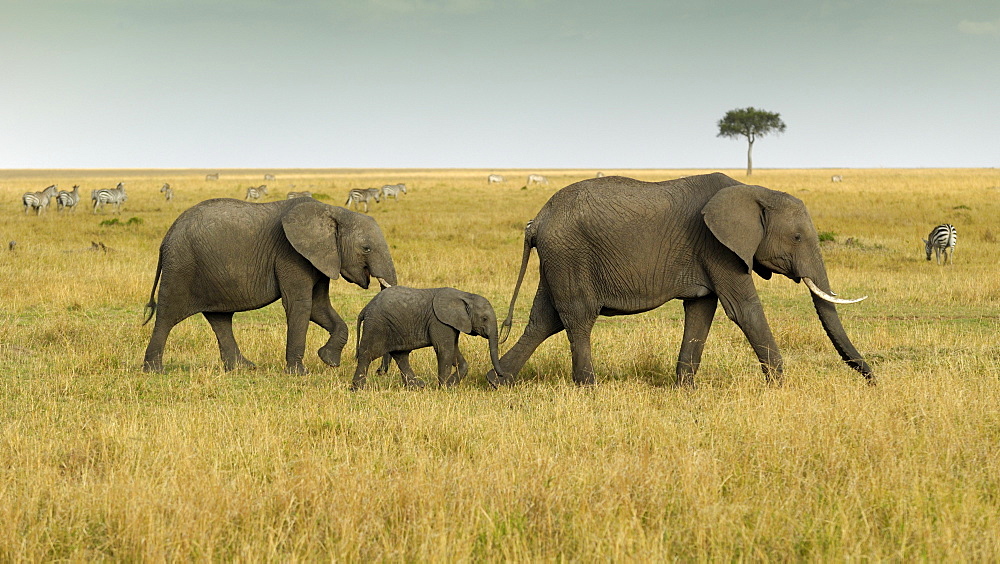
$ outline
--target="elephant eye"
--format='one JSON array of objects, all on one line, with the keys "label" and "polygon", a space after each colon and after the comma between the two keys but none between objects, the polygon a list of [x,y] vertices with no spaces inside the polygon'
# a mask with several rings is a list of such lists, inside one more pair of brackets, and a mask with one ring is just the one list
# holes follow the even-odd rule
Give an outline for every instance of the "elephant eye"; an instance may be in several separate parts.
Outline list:
[{"label": "elephant eye", "polygon": [[367,246],[363,246],[362,248],[362,252],[366,254],[370,253],[372,251],[371,247]]},{"label": "elephant eye", "polygon": [[802,235],[799,233],[795,233],[793,237],[794,241],[797,243],[801,242],[802,240]]}]

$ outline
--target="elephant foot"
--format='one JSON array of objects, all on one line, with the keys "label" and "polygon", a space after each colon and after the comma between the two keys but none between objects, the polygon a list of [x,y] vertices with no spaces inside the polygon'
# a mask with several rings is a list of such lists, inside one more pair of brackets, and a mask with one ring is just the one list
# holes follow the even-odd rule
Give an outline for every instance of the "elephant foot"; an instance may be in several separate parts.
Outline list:
[{"label": "elephant foot", "polygon": [[148,373],[152,372],[155,373],[161,373],[164,371],[163,367],[162,360],[157,359],[157,360],[144,360],[142,371]]},{"label": "elephant foot", "polygon": [[486,376],[487,382],[495,389],[499,388],[501,385],[508,386],[512,386],[515,382],[513,376],[504,374],[498,374],[496,371],[491,369]]},{"label": "elephant foot", "polygon": [[694,378],[694,374],[678,374],[675,381],[675,387],[680,388],[693,389],[697,388]]},{"label": "elephant foot", "polygon": [[224,361],[224,368],[226,372],[240,369],[253,370],[257,369],[256,364],[244,357],[241,356],[231,361]]},{"label": "elephant foot", "polygon": [[318,355],[323,362],[328,365],[334,367],[339,367],[341,360],[343,346],[339,347],[328,343],[318,350]]},{"label": "elephant foot", "polygon": [[408,389],[422,389],[426,386],[425,382],[421,379],[417,377],[407,378],[404,375],[403,380],[403,386]]},{"label": "elephant foot", "polygon": [[300,362],[296,363],[290,363],[286,366],[285,373],[295,375],[304,375],[308,374],[308,371],[304,365]]},{"label": "elephant foot", "polygon": [[366,385],[366,378],[359,378],[355,377],[352,381],[351,385],[349,386],[349,390],[353,392],[353,391],[357,391],[363,389]]}]

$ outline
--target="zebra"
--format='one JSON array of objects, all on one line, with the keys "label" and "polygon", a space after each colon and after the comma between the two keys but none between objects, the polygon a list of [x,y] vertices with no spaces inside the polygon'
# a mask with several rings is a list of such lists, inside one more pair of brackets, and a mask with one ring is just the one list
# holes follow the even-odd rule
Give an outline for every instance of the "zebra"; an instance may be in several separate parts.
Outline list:
[{"label": "zebra", "polygon": [[506,181],[505,180],[503,176],[498,174],[490,174],[488,177],[488,184],[498,183],[502,183]]},{"label": "zebra", "polygon": [[944,264],[953,263],[953,257],[957,240],[957,230],[952,224],[941,224],[932,229],[927,239],[923,239],[925,246],[926,257],[927,261],[931,261],[931,254],[933,250],[938,265],[942,264],[941,255],[944,255]]},{"label": "zebra", "polygon": [[393,185],[386,185],[382,186],[380,196],[387,199],[391,197],[398,201],[398,195],[401,191],[404,195],[408,192],[404,183],[401,183]]},{"label": "zebra", "polygon": [[264,177],[263,177],[265,181],[273,181],[275,180],[275,176],[272,174],[265,174]]},{"label": "zebra", "polygon": [[60,191],[56,197],[57,207],[57,211],[62,211],[66,208],[75,211],[80,199],[79,190],[79,185],[74,185],[72,191]]},{"label": "zebra", "polygon": [[380,202],[381,194],[381,190],[378,188],[370,188],[366,189],[352,189],[349,193],[345,206],[353,205],[356,209],[358,203],[364,203],[364,212],[368,213],[368,203],[370,199],[374,199],[376,202]]},{"label": "zebra", "polygon": [[160,190],[161,193],[163,193],[166,201],[169,202],[172,200],[174,194],[173,190],[168,183],[164,183]]},{"label": "zebra", "polygon": [[838,183],[838,182],[842,182],[843,178],[842,175],[833,175],[831,178],[831,182]]},{"label": "zebra", "polygon": [[120,214],[121,206],[127,199],[127,195],[123,183],[120,181],[114,189],[100,189],[91,191],[91,199],[93,203],[93,213],[96,214],[99,207],[105,204],[113,204],[115,207],[115,212]]},{"label": "zebra", "polygon": [[206,174],[205,179],[207,181],[215,181],[219,180],[219,173],[212,173],[210,174]]},{"label": "zebra", "polygon": [[30,209],[36,209],[36,216],[46,209],[51,199],[57,195],[57,185],[51,185],[39,192],[27,192],[22,197],[22,201],[26,215]]},{"label": "zebra", "polygon": [[287,193],[286,199],[291,199],[303,197],[312,197],[312,193],[309,191],[303,191],[299,192],[291,191]]},{"label": "zebra", "polygon": [[267,185],[261,185],[258,187],[248,187],[246,195],[245,200],[253,200],[255,201],[268,194]]},{"label": "zebra", "polygon": [[526,185],[529,186],[533,184],[548,184],[548,180],[545,176],[537,174],[528,174]]}]

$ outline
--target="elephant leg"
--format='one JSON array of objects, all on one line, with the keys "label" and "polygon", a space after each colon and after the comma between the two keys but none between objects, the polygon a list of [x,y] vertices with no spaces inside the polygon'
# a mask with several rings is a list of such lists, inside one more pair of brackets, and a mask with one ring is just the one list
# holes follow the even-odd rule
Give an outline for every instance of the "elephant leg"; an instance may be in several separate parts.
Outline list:
[{"label": "elephant leg", "polygon": [[367,373],[369,365],[378,357],[370,352],[362,348],[357,355],[357,364],[350,388],[351,392],[361,389],[366,385]]},{"label": "elephant leg", "polygon": [[349,333],[348,326],[330,304],[329,293],[329,279],[323,279],[316,284],[313,289],[311,314],[310,320],[326,330],[330,335],[328,341],[318,350],[318,354],[325,364],[335,367],[340,365],[342,352],[348,340]]},{"label": "elephant leg", "polygon": [[376,371],[376,374],[380,375],[384,375],[388,373],[390,366],[392,358],[391,354],[387,353],[382,357],[381,363],[379,367]]},{"label": "elephant leg", "polygon": [[438,376],[439,387],[443,387],[453,385],[452,369],[457,365],[457,356],[456,358],[458,337],[457,331],[453,338],[434,343],[434,349],[437,358]]},{"label": "elephant leg", "polygon": [[301,297],[283,296],[282,303],[286,313],[287,328],[286,343],[286,373],[293,374],[304,374],[308,372],[303,363],[307,331],[312,309],[311,300],[307,297]]},{"label": "elephant leg", "polygon": [[456,369],[454,373],[453,373],[449,382],[449,386],[458,385],[468,373],[468,364],[457,345],[456,347],[456,354],[455,363]]},{"label": "elephant leg", "polygon": [[723,307],[727,314],[740,328],[755,351],[768,384],[782,385],[783,361],[772,333],[768,324],[758,297],[755,292],[752,297],[739,302],[738,306],[734,301],[723,301]]},{"label": "elephant leg", "polygon": [[525,329],[518,341],[500,360],[501,366],[505,372],[505,378],[499,377],[494,370],[490,370],[486,377],[489,383],[495,388],[502,384],[514,384],[514,378],[539,345],[549,337],[564,329],[563,323],[553,304],[552,298],[543,276],[540,280]]},{"label": "elephant leg", "polygon": [[561,313],[561,318],[566,330],[571,349],[573,378],[574,382],[579,385],[594,385],[595,379],[592,357],[591,332],[597,317],[596,313],[589,313],[575,303],[571,312]]},{"label": "elephant leg", "polygon": [[250,361],[243,356],[235,339],[232,329],[233,312],[203,312],[204,317],[208,320],[216,336],[220,350],[220,355],[226,371],[230,371],[239,368],[247,368],[252,369],[256,367],[254,363]]},{"label": "elephant leg", "polygon": [[402,384],[407,388],[416,389],[425,388],[425,381],[416,376],[409,362],[409,351],[399,351],[390,353],[400,370],[402,375]]},{"label": "elephant leg", "polygon": [[174,326],[191,315],[178,313],[168,305],[161,303],[157,309],[152,334],[144,356],[143,372],[163,372],[162,356],[167,337]]},{"label": "elephant leg", "polygon": [[684,323],[684,333],[676,368],[676,386],[694,386],[694,377],[700,364],[703,351],[714,317],[719,299],[712,295],[701,298],[684,301],[685,318]]}]

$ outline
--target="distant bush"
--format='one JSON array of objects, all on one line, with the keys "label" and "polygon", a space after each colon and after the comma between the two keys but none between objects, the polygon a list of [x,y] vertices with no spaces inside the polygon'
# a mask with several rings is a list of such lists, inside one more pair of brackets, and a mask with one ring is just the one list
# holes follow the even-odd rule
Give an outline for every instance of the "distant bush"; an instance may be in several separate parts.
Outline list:
[{"label": "distant bush", "polygon": [[837,234],[829,231],[819,232],[818,238],[820,242],[835,242]]},{"label": "distant bush", "polygon": [[121,222],[118,218],[114,218],[101,221],[99,225],[103,227],[110,226],[123,226],[140,225],[143,223],[143,219],[136,217],[131,217],[127,221]]}]

